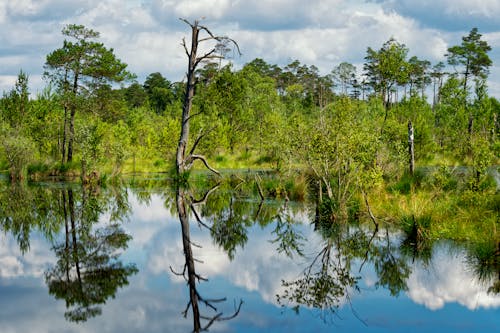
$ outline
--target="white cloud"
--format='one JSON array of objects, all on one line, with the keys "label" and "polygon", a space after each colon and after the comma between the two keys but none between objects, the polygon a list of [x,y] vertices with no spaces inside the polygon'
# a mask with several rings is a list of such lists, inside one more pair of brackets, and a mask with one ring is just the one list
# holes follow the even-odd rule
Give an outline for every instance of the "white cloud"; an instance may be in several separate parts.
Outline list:
[{"label": "white cloud", "polygon": [[[180,1],[166,0],[138,1],[102,0],[78,0],[74,1],[58,0],[24,0],[20,1],[0,1],[0,21],[4,28],[1,32],[0,61],[3,75],[15,76],[21,67],[33,76],[41,74],[46,54],[62,45],[61,27],[68,23],[79,23],[99,31],[106,46],[114,48],[118,57],[129,66],[129,70],[137,74],[140,82],[150,73],[159,71],[173,81],[181,81],[184,77],[186,62],[184,51],[180,45],[182,38],[189,36],[189,27],[178,20],[180,16],[190,20],[199,19],[215,33],[230,36],[238,42],[244,57],[233,59],[237,67],[257,57],[282,66],[296,59],[308,65],[316,65],[324,75],[343,61],[361,65],[368,46],[377,49],[392,36],[410,48],[410,54],[435,62],[444,60],[444,54],[449,46],[460,42],[460,37],[478,23],[481,32],[481,24],[487,24],[489,30],[483,35],[494,42],[492,35],[500,33],[496,19],[500,14],[500,2],[494,0],[454,1],[450,0],[420,1],[311,0],[306,2],[298,0],[247,1],[239,0],[186,0]],[[492,69],[490,88],[499,86],[500,74]],[[40,91],[42,82],[34,82],[30,85]],[[489,91],[500,98],[497,87]],[[493,63],[500,61],[499,54],[494,54]]]}]

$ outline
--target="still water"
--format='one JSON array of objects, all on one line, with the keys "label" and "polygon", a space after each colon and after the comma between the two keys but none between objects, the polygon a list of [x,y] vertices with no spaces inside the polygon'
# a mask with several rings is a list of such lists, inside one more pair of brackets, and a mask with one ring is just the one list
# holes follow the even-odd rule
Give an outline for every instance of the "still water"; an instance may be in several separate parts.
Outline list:
[{"label": "still water", "polygon": [[173,189],[165,184],[145,180],[115,187],[83,189],[77,185],[47,183],[28,186],[1,185],[0,222],[0,332],[191,332],[198,327],[220,332],[500,332],[499,266],[497,245],[477,247],[444,241],[432,243],[414,239],[397,230],[385,229],[375,230],[374,225],[354,223],[338,225],[314,223],[316,212],[312,204],[264,200],[245,192],[244,187],[207,184],[185,189]]}]

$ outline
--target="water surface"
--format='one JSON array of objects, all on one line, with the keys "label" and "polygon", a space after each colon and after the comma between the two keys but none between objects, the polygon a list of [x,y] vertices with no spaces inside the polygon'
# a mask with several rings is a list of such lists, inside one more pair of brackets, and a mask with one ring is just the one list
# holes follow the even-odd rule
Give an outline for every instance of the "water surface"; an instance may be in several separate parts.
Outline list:
[{"label": "water surface", "polygon": [[[186,243],[191,248],[196,278],[195,291],[198,296],[201,327],[208,326],[211,332],[471,332],[492,332],[500,329],[500,297],[498,293],[499,270],[497,245],[477,247],[445,241],[429,244],[416,244],[400,231],[382,229],[376,232],[371,224],[327,225],[316,223],[314,205],[280,201],[264,201],[236,190],[218,187],[204,197],[211,186],[176,191],[168,186],[141,184],[85,190],[76,185],[56,184],[38,184],[30,187],[2,185],[0,260],[0,332],[191,332],[195,326],[187,269]],[[188,241],[178,213],[179,198],[185,206],[189,228]],[[482,259],[489,250],[493,255],[493,262]]]}]

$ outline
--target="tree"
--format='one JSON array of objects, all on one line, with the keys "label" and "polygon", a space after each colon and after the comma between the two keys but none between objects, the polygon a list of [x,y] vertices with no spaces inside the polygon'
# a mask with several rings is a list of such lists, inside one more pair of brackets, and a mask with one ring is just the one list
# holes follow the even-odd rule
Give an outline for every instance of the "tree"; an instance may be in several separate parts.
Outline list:
[{"label": "tree", "polygon": [[4,95],[0,103],[0,107],[2,110],[2,118],[12,127],[20,127],[25,119],[29,105],[29,91],[28,86],[29,78],[27,74],[20,70],[14,88],[9,93]]},{"label": "tree", "polygon": [[136,82],[133,82],[129,87],[125,89],[125,94],[124,92],[125,99],[129,108],[137,108],[144,105],[146,103],[148,96],[143,86]]},{"label": "tree", "polygon": [[410,96],[412,96],[420,90],[423,97],[426,86],[432,82],[429,75],[428,70],[431,64],[428,60],[421,60],[414,56],[409,59],[407,69],[408,80],[410,85]]},{"label": "tree", "polygon": [[354,82],[356,73],[356,67],[352,64],[345,62],[341,62],[332,72],[332,74],[340,86],[340,94],[348,96],[348,87]]},{"label": "tree", "polygon": [[[54,245],[53,249],[58,260],[56,264],[45,272],[45,279],[51,295],[58,299],[65,299],[66,306],[65,318],[70,321],[81,322],[101,314],[101,305],[106,303],[107,299],[115,296],[119,288],[128,285],[128,277],[138,272],[137,268],[132,264],[124,265],[119,259],[120,251],[126,249],[131,237],[124,232],[119,223],[112,223],[104,227],[98,228],[94,227],[100,216],[105,210],[105,202],[92,195],[88,195],[83,189],[81,201],[77,202],[76,195],[72,189],[63,189],[57,206],[58,212],[53,212],[61,216],[64,227],[64,240]],[[127,213],[127,207],[118,206],[116,211],[111,211],[111,219],[115,218],[120,219]]]},{"label": "tree", "polygon": [[127,65],[121,62],[114,54],[112,49],[108,49],[101,43],[93,41],[99,37],[99,33],[82,25],[69,24],[61,31],[64,36],[74,39],[74,42],[65,40],[62,47],[47,55],[45,66],[45,77],[57,87],[62,97],[62,104],[64,108],[63,141],[61,152],[62,156],[62,162],[71,162],[73,158],[73,145],[75,138],[75,116],[78,110],[83,110],[85,103],[89,102],[94,93],[106,86],[127,80],[133,77],[126,69]]},{"label": "tree", "polygon": [[[215,46],[206,53],[200,56],[198,53],[198,47],[201,42],[212,41],[220,42],[224,40],[227,40],[233,43],[239,52],[239,48],[236,42],[229,38],[215,35],[207,28],[199,24],[199,20],[192,23],[184,19],[181,20],[191,27],[191,47],[189,50],[184,39],[182,44],[188,59],[187,81],[183,104],[181,124],[181,129],[176,156],[176,162],[177,176],[183,174],[191,168],[194,161],[198,159],[202,161],[208,169],[218,174],[216,170],[209,166],[204,156],[200,155],[194,154],[196,148],[200,141],[206,133],[201,133],[195,141],[189,152],[187,151],[189,141],[190,121],[195,114],[191,114],[195,89],[196,80],[195,76],[196,70],[200,62],[214,58],[216,50]],[[200,33],[205,33],[209,36],[200,36]]]},{"label": "tree", "polygon": [[486,79],[489,73],[489,67],[493,64],[487,53],[492,50],[491,49],[487,42],[482,40],[477,28],[473,28],[469,33],[469,35],[462,37],[462,41],[461,45],[458,45],[448,48],[448,54],[446,54],[449,64],[453,66],[463,66],[463,88],[466,92],[468,82],[470,77],[481,79]]},{"label": "tree", "polygon": [[149,74],[143,85],[148,97],[150,105],[157,114],[163,113],[168,103],[170,103],[173,99],[173,94],[170,88],[172,84],[158,72]]},{"label": "tree", "polygon": [[432,67],[432,71],[430,75],[432,79],[433,85],[433,109],[440,101],[440,96],[439,92],[441,89],[443,85],[443,78],[445,74],[443,70],[445,66],[443,62],[439,62]]},{"label": "tree", "polygon": [[[235,318],[240,312],[243,301],[240,300],[238,307],[235,305],[234,313],[230,316],[224,317],[222,312],[217,313],[218,310],[215,305],[225,301],[225,298],[217,299],[209,299],[202,296],[197,287],[197,282],[209,280],[197,273],[195,262],[201,262],[194,257],[192,246],[194,244],[191,238],[189,216],[189,207],[200,226],[213,230],[202,221],[196,209],[196,205],[205,203],[209,195],[218,188],[219,184],[207,191],[201,200],[195,200],[190,192],[176,184],[176,206],[181,226],[183,250],[185,261],[181,272],[176,272],[170,267],[172,273],[179,276],[183,276],[187,283],[189,290],[189,301],[185,309],[182,313],[186,317],[190,307],[193,315],[193,332],[207,331],[215,321],[226,321]],[[203,303],[206,307],[211,309],[216,312],[214,315],[205,315],[200,308],[199,303]],[[207,322],[203,327],[202,323],[202,319]]]},{"label": "tree", "polygon": [[408,49],[405,45],[398,42],[393,38],[384,43],[381,49],[376,51],[369,47],[365,58],[366,62],[364,66],[365,73],[369,80],[369,84],[373,89],[382,99],[387,109],[389,107],[391,99],[391,92],[397,85],[406,81],[406,73],[407,63],[406,58],[408,53]]}]

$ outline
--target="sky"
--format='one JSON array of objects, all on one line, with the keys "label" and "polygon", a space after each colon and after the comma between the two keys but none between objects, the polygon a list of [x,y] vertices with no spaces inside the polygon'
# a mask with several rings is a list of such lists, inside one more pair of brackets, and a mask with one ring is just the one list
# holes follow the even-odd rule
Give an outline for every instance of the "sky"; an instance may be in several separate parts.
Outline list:
[{"label": "sky", "polygon": [[82,24],[101,33],[100,40],[120,58],[137,77],[138,82],[142,83],[149,73],[159,72],[172,82],[184,80],[187,61],[181,42],[184,37],[189,38],[189,26],[178,19],[198,20],[215,34],[227,36],[238,42],[242,54],[231,59],[236,69],[256,58],[282,67],[296,59],[303,64],[316,66],[323,76],[344,61],[354,64],[361,75],[367,48],[380,49],[383,43],[392,37],[409,48],[409,57],[414,56],[433,62],[446,61],[447,48],[460,43],[474,26],[493,49],[489,55],[493,62],[488,83],[490,95],[500,98],[500,1],[496,0],[241,0],[6,0],[0,0],[0,92],[11,90],[21,69],[29,75],[32,94],[40,91],[47,85],[42,76],[46,55],[61,47],[64,39],[60,31],[66,24]]}]

